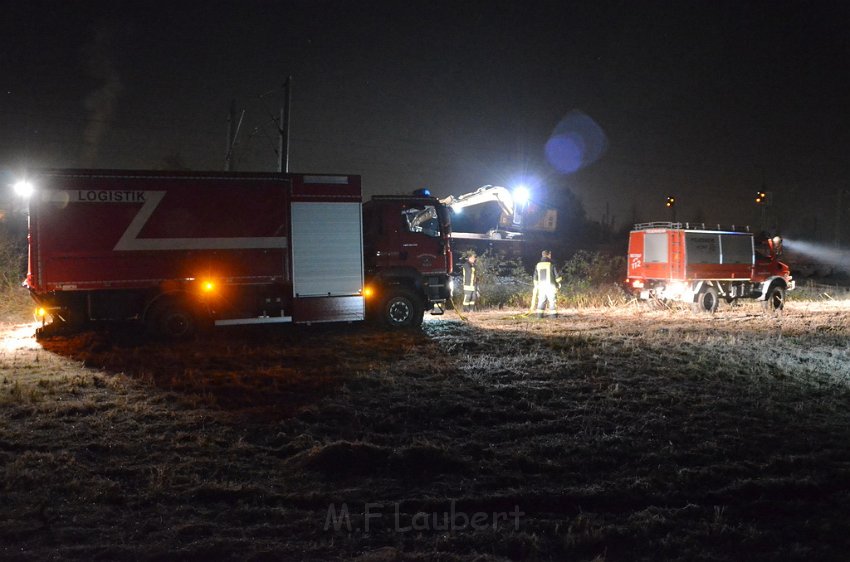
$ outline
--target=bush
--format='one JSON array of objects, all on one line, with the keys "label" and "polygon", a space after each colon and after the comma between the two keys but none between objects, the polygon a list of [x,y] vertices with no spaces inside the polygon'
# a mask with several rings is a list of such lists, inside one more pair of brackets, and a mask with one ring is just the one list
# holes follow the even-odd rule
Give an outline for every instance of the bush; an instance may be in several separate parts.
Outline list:
[{"label": "bush", "polygon": [[480,306],[494,308],[528,306],[532,289],[531,276],[526,271],[520,259],[515,257],[509,257],[500,252],[494,251],[487,251],[479,257],[477,262],[480,279],[479,283],[481,294],[479,300]]},{"label": "bush", "polygon": [[20,285],[26,274],[26,244],[25,239],[12,235],[6,228],[0,228],[0,321],[21,321],[27,318],[32,307],[28,292]]},{"label": "bush", "polygon": [[560,270],[563,280],[559,293],[559,305],[568,306],[605,306],[624,303],[627,299],[625,293],[620,285],[620,281],[624,278],[626,270],[626,256],[607,256],[599,253],[580,250],[569,259]]},{"label": "bush", "polygon": [[[597,252],[579,251],[559,267],[563,280],[558,296],[558,306],[576,307],[589,306],[608,306],[626,303],[627,297],[619,284],[626,272],[626,260],[624,256],[611,257]],[[530,308],[533,288],[532,273],[525,268],[519,258],[507,256],[500,252],[488,251],[480,256],[477,263],[479,272],[481,296],[478,300],[480,307],[489,308]]]},{"label": "bush", "polygon": [[788,298],[793,300],[804,301],[823,301],[850,300],[850,289],[847,285],[816,283],[811,280],[805,280],[797,283],[795,290],[788,293]]}]

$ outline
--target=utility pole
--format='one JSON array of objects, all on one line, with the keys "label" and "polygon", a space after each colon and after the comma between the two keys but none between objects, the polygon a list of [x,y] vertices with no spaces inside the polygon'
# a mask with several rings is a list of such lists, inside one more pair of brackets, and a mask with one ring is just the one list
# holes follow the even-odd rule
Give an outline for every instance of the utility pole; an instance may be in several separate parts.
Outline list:
[{"label": "utility pole", "polygon": [[834,246],[839,248],[841,240],[841,230],[843,214],[842,211],[843,188],[839,188],[837,191],[837,199],[835,209]]},{"label": "utility pole", "polygon": [[237,123],[236,116],[236,100],[232,98],[228,118],[227,139],[227,143],[225,159],[225,171],[233,171],[233,150],[244,115],[244,108]]},{"label": "utility pole", "polygon": [[227,140],[225,160],[225,171],[232,171],[232,149],[234,141],[236,104],[236,100],[232,98],[228,117],[227,136]]},{"label": "utility pole", "polygon": [[280,111],[279,130],[279,159],[278,172],[289,173],[289,145],[290,123],[290,113],[291,97],[292,77],[288,76],[284,86],[284,104]]}]

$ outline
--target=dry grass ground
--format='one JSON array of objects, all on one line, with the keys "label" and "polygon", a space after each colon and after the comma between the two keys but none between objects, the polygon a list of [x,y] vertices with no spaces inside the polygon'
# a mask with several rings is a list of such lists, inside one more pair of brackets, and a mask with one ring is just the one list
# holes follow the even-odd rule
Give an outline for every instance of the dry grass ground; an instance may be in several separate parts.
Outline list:
[{"label": "dry grass ground", "polygon": [[176,345],[137,342],[125,332],[87,333],[35,343],[30,325],[4,325],[0,354],[0,559],[147,559],[572,560],[844,560],[850,546],[850,308],[844,303],[792,303],[781,317],[768,317],[749,305],[711,315],[624,308],[570,310],[553,320],[529,319],[517,311],[495,311],[428,321],[422,333],[387,334],[364,326],[330,326],[221,331],[206,340]]}]

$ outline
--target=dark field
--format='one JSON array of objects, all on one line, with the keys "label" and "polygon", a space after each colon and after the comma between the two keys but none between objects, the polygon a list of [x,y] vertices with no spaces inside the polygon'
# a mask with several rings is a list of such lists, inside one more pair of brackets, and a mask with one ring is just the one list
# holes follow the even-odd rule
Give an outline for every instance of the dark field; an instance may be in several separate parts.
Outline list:
[{"label": "dark field", "polygon": [[32,325],[5,325],[0,351],[0,559],[122,559],[601,560],[846,560],[850,555],[850,306],[791,302],[783,317],[768,317],[749,305],[709,315],[628,308],[570,310],[555,320],[534,320],[506,310],[474,314],[466,324],[453,315],[427,322],[422,333],[387,333],[364,326],[327,326],[221,331],[206,340],[176,345],[136,343],[125,333],[87,333],[35,343]]}]

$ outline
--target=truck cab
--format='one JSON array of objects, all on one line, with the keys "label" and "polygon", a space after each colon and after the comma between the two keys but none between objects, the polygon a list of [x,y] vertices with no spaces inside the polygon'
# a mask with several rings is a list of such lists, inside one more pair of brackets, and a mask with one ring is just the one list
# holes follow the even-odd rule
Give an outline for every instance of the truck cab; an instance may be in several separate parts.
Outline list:
[{"label": "truck cab", "polygon": [[420,325],[426,308],[433,314],[442,314],[450,294],[449,277],[452,271],[452,258],[450,242],[451,227],[448,210],[435,197],[415,196],[376,196],[363,205],[364,260],[367,296],[367,315],[373,316],[390,326]]}]

